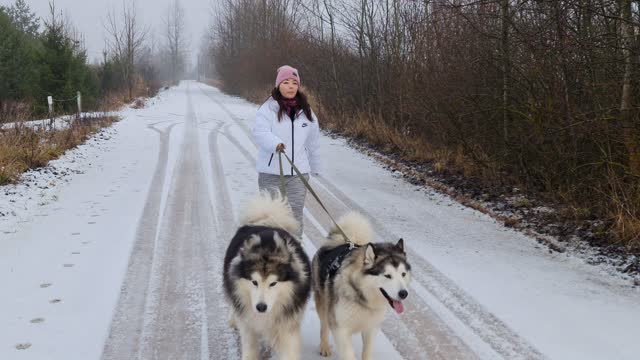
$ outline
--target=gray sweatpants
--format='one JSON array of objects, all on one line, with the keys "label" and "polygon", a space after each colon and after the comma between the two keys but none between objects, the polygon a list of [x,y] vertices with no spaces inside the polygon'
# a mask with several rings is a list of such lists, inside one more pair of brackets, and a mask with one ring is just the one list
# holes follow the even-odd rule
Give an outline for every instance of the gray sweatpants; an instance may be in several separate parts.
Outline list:
[{"label": "gray sweatpants", "polygon": [[[288,201],[294,215],[294,216],[301,226],[298,234],[294,234],[301,238],[303,230],[303,211],[307,190],[302,181],[296,176],[285,176],[285,183]],[[280,191],[281,187],[281,183],[280,176],[271,174],[259,173],[258,181],[259,191],[267,190],[273,194]],[[310,175],[304,173],[304,177],[308,180]]]}]

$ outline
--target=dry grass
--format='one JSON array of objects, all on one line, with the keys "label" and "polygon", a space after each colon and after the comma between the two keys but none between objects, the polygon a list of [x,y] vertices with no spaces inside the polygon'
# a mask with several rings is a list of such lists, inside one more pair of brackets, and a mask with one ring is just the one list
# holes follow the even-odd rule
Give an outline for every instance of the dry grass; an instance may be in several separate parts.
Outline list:
[{"label": "dry grass", "polygon": [[[499,165],[494,162],[480,149],[465,152],[462,148],[453,149],[436,148],[417,137],[391,128],[382,121],[368,114],[360,113],[352,118],[347,118],[342,114],[336,114],[325,110],[316,103],[313,109],[319,109],[323,125],[349,137],[363,139],[368,143],[386,151],[397,153],[405,160],[431,163],[435,171],[440,172],[450,171],[461,173],[466,176],[478,177],[486,181],[496,180],[500,177]],[[633,251],[640,251],[640,185],[630,186],[628,181],[611,178],[606,181],[613,186],[605,192],[610,199],[611,207],[608,214],[599,213],[599,217],[612,219],[612,226],[607,230],[613,241]],[[564,197],[565,207],[564,219],[573,220],[587,219],[592,216],[592,210],[585,207],[581,199]],[[455,199],[463,204],[489,214],[509,227],[520,228],[518,219],[504,218],[480,206],[471,199],[465,198]],[[412,174],[427,184],[443,192],[456,197],[455,192],[436,181],[432,181],[423,174]],[[562,199],[562,194],[556,194]],[[516,206],[526,206],[524,203]],[[403,168],[403,172],[410,171]],[[571,209],[570,213],[565,211]]]},{"label": "dry grass", "polygon": [[126,91],[121,91],[117,92],[116,91],[109,93],[102,97],[100,101],[99,108],[100,111],[116,111],[122,107],[125,103],[125,100],[128,95]]},{"label": "dry grass", "polygon": [[160,84],[152,83],[145,83],[143,79],[137,76],[134,80],[132,91],[132,99],[129,99],[129,94],[128,89],[114,90],[111,91],[100,98],[97,110],[102,112],[117,111],[124,105],[129,103],[134,102],[133,108],[137,108],[144,107],[146,100],[150,97],[155,96],[160,88]]},{"label": "dry grass", "polygon": [[631,184],[626,183],[619,177],[610,175],[609,180],[612,185],[611,208],[610,206],[609,215],[612,220],[612,231],[618,241],[629,249],[640,251],[640,179],[636,178],[636,182]]},{"label": "dry grass", "polygon": [[269,97],[271,93],[271,88],[265,87],[267,88],[256,90],[243,92],[240,96],[245,99],[253,103],[257,104],[261,104],[265,102]]},{"label": "dry grass", "polygon": [[435,162],[437,171],[444,170],[453,159],[452,152],[447,150],[437,150],[413,134],[409,131],[402,131],[389,127],[381,120],[370,114],[362,112],[357,114],[352,118],[347,118],[342,114],[337,114],[327,111],[316,105],[314,109],[320,108],[320,116],[323,127],[326,127],[350,137],[366,140],[367,143],[380,148],[386,151],[400,153],[405,160],[419,162]]},{"label": "dry grass", "polygon": [[204,79],[202,82],[214,87],[221,89],[224,85],[224,84],[221,80],[217,79]]},{"label": "dry grass", "polygon": [[635,250],[640,249],[640,218],[632,216],[626,216],[623,214],[618,214],[615,220],[614,227],[614,232],[616,236],[624,245],[630,249]]},{"label": "dry grass", "polygon": [[[51,130],[42,127],[30,128],[21,123],[33,118],[30,107],[28,103],[11,103],[5,102],[0,110],[0,119],[18,123],[14,128],[0,129],[0,185],[15,182],[26,170],[44,166],[51,160],[58,158],[67,150],[75,147],[82,143],[91,135],[104,127],[110,126],[118,118],[110,117],[86,118],[81,121],[76,121],[67,129]],[[120,91],[113,91],[101,97],[97,110],[102,112],[117,111],[128,102],[128,90],[124,89]],[[132,94],[135,99],[134,107],[144,107],[147,97],[156,95],[159,88],[159,84],[147,84],[139,77],[135,79]]]},{"label": "dry grass", "polygon": [[633,250],[640,249],[640,217],[624,212],[619,212],[614,215],[614,221],[613,230],[617,239],[627,247]]},{"label": "dry grass", "polygon": [[145,98],[139,97],[141,98],[136,98],[133,103],[132,108],[136,109],[140,109],[145,107],[146,105],[147,98]]},{"label": "dry grass", "polygon": [[21,101],[5,100],[0,103],[0,123],[18,121],[23,121],[28,119],[32,105],[29,101]]},{"label": "dry grass", "polygon": [[0,132],[0,186],[14,182],[27,170],[44,166],[51,160],[58,158],[67,150],[73,148],[82,143],[92,134],[104,127],[111,125],[117,119],[112,117],[89,119],[74,122],[69,128],[60,130],[36,129],[21,125]]}]

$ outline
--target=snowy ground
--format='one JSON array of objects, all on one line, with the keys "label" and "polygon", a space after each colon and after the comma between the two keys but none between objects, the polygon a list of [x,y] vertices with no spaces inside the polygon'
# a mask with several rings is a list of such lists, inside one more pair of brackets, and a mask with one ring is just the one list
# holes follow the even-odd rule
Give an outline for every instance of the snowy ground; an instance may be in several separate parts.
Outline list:
[{"label": "snowy ground", "polygon": [[[0,279],[3,290],[0,300],[0,359],[239,359],[237,336],[226,325],[226,306],[222,300],[220,278],[222,255],[245,199],[255,193],[257,180],[254,167],[256,149],[249,135],[256,106],[197,82],[183,82],[180,86],[161,93],[145,109],[121,111],[122,120],[42,170],[25,174],[22,184],[0,187]],[[370,159],[346,146],[344,140],[322,137],[322,149],[326,162],[326,173],[311,182],[336,216],[353,208],[371,218],[379,239],[391,240],[404,237],[415,275],[404,315],[389,314],[376,343],[376,359],[637,359],[640,353],[640,292],[621,280],[566,254],[549,254],[532,239],[501,226],[493,220],[432,191],[406,183]],[[305,216],[305,248],[312,256],[330,222],[310,197]],[[318,359],[319,324],[311,301],[303,327],[304,359]]]}]

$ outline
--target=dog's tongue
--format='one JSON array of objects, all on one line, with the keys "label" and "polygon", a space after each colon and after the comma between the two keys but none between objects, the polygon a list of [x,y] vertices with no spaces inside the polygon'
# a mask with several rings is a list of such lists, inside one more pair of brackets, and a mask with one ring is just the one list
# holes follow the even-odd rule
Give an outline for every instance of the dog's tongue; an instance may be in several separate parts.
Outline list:
[{"label": "dog's tongue", "polygon": [[392,301],[394,310],[399,314],[403,313],[404,309],[402,302],[395,300]]}]

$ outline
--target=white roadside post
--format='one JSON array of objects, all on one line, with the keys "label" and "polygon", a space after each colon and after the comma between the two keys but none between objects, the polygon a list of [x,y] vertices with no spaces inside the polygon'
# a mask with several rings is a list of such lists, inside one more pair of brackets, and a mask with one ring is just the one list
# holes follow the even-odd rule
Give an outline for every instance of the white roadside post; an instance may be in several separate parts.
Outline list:
[{"label": "white roadside post", "polygon": [[77,91],[77,101],[78,113],[77,117],[80,118],[81,118],[82,114],[82,101],[81,92],[79,91]]},{"label": "white roadside post", "polygon": [[79,90],[78,93],[78,97],[77,95],[78,105],[78,114],[77,118],[80,119],[82,119],[82,95]]},{"label": "white roadside post", "polygon": [[48,96],[47,99],[48,103],[49,117],[50,119],[49,126],[53,128],[54,123],[53,112],[53,98],[52,96]]}]

